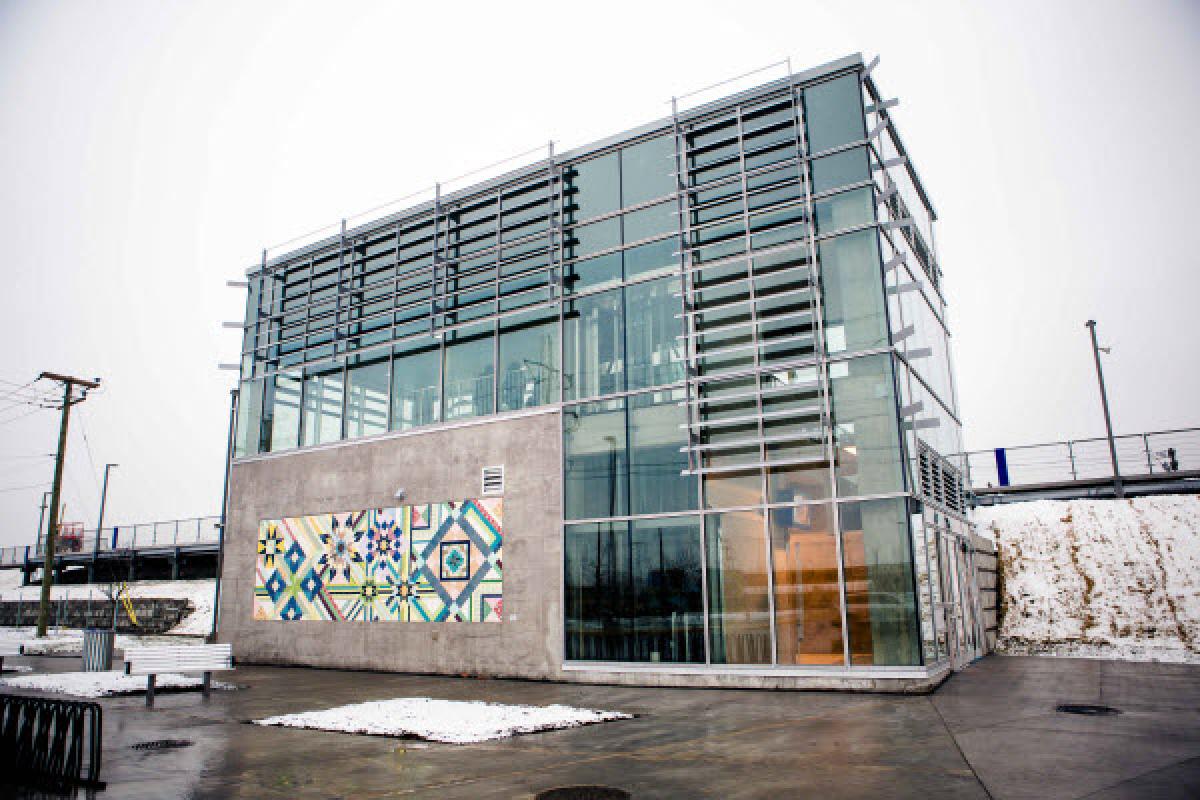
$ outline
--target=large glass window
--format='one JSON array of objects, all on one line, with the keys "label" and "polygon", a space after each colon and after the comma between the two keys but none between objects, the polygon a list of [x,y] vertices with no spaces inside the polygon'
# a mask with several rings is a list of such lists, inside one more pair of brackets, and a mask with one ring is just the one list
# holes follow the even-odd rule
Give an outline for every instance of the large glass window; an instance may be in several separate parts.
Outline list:
[{"label": "large glass window", "polygon": [[708,515],[705,520],[711,662],[727,664],[768,664],[772,662],[769,603],[764,520],[759,510]]},{"label": "large glass window", "polygon": [[680,404],[684,397],[682,388],[638,395],[628,398],[629,461],[630,483],[630,514],[651,514],[695,509],[697,501],[696,477],[680,475],[688,466],[686,454],[680,451],[687,443],[685,432],[681,427],[686,422],[686,415]]},{"label": "large glass window", "polygon": [[868,180],[871,176],[866,147],[851,149],[813,160],[811,165],[813,192],[819,193]]},{"label": "large glass window", "polygon": [[344,385],[343,370],[339,367],[305,369],[303,395],[303,425],[302,429],[303,445],[308,446],[336,441],[341,438]]},{"label": "large glass window", "polygon": [[384,432],[388,429],[389,379],[389,357],[385,355],[367,360],[360,357],[351,357],[347,371],[346,436],[350,438],[365,436]]},{"label": "large glass window", "polygon": [[446,337],[443,395],[445,399],[444,419],[449,420],[487,415],[493,413],[494,336],[491,322],[483,325],[466,327],[447,332]]},{"label": "large glass window", "polygon": [[826,347],[829,354],[882,347],[888,344],[886,308],[878,246],[878,235],[874,229],[857,232],[822,241],[818,246],[825,311],[824,330]]},{"label": "large glass window", "polygon": [[816,153],[850,142],[865,139],[865,127],[861,92],[858,76],[854,73],[809,87],[804,90],[804,102],[809,152]]},{"label": "large glass window", "polygon": [[836,477],[839,497],[864,496],[903,490],[902,464],[891,356],[882,354],[832,363],[829,372],[834,422]]},{"label": "large glass window", "polygon": [[811,504],[772,509],[769,513],[774,576],[776,639],[779,665],[842,665],[844,661],[836,533],[831,504]]},{"label": "large glass window", "polygon": [[440,419],[439,384],[439,373],[440,350],[435,341],[424,341],[420,343],[403,343],[395,347],[392,382],[392,411],[391,426],[393,430],[405,430],[434,423]]},{"label": "large glass window", "polygon": [[621,289],[564,301],[564,396],[569,400],[614,393],[624,390],[624,320]]},{"label": "large glass window", "polygon": [[625,405],[623,400],[611,400],[606,402],[589,403],[567,408],[563,410],[564,464],[564,516],[568,519],[584,519],[628,515],[628,468]]},{"label": "large glass window", "polygon": [[875,222],[874,191],[870,186],[816,199],[813,204],[817,233],[822,234],[834,232]]},{"label": "large glass window", "polygon": [[259,450],[260,421],[262,413],[263,381],[242,381],[238,397],[238,415],[234,457],[240,457],[256,454]]},{"label": "large glass window", "polygon": [[301,396],[303,383],[299,374],[289,374],[281,373],[274,376],[273,385],[269,431],[264,428],[264,447],[272,452],[295,448],[298,444],[301,414]]},{"label": "large glass window", "polygon": [[568,208],[567,221],[579,221],[617,210],[620,206],[620,179],[617,153],[610,154],[572,165],[566,173],[565,187],[566,203]]},{"label": "large glass window", "polygon": [[499,411],[507,411],[543,405],[558,401],[559,367],[558,315],[556,309],[542,309],[505,318],[500,322],[499,359],[500,366]]},{"label": "large glass window", "polygon": [[673,137],[669,136],[660,136],[623,149],[621,155],[622,205],[626,207],[672,194],[676,187]]},{"label": "large glass window", "polygon": [[625,288],[626,319],[627,389],[633,390],[682,381],[684,376],[683,362],[683,325],[680,317],[679,280],[672,278],[631,285]]},{"label": "large glass window", "polygon": [[890,498],[841,505],[839,509],[843,541],[843,555],[846,586],[847,619],[852,665],[916,665],[921,663],[907,504],[907,498]]},{"label": "large glass window", "polygon": [[700,662],[704,660],[700,529],[697,517],[674,518],[565,526],[565,651],[567,660],[666,662]]}]

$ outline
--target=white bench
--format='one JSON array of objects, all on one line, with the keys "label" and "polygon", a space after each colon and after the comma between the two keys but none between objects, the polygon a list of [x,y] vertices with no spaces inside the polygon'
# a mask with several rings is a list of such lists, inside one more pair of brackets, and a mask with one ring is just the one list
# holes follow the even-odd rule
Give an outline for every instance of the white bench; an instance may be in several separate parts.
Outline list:
[{"label": "white bench", "polygon": [[15,642],[0,642],[0,673],[3,673],[3,664],[5,656],[14,656],[23,654],[23,645]]},{"label": "white bench", "polygon": [[212,671],[233,670],[232,644],[213,644],[209,645],[159,646],[133,647],[125,649],[123,658],[126,675],[147,675],[147,686],[146,705],[153,705],[156,675],[162,673],[203,673],[202,689],[205,698],[209,697]]}]

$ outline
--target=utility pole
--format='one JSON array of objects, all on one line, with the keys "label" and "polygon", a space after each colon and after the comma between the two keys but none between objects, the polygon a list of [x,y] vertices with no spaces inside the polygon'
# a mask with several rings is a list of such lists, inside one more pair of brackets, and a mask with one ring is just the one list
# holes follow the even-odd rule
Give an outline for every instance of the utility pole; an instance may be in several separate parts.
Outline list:
[{"label": "utility pole", "polygon": [[1105,384],[1100,357],[1100,351],[1109,352],[1110,348],[1099,348],[1097,341],[1095,320],[1088,320],[1084,325],[1089,329],[1104,414],[1113,475],[1115,498],[1124,498],[1124,490],[1120,474]]},{"label": "utility pole", "polygon": [[107,487],[109,479],[109,473],[111,468],[119,466],[119,464],[111,463],[105,463],[104,476],[100,503],[98,520],[96,528],[95,545],[94,553],[99,553],[100,547],[106,499]]},{"label": "utility pole", "polygon": [[[84,401],[88,390],[99,387],[99,380],[92,381],[54,373],[44,372],[38,378],[53,380],[63,384],[64,392],[54,476],[51,492],[50,514],[43,552],[43,568],[40,604],[36,634],[38,638],[45,638],[47,629],[57,533],[59,529],[59,513],[61,497],[61,485],[65,459],[70,409],[73,404]],[[75,386],[82,387],[82,394],[77,398],[71,397]]]}]

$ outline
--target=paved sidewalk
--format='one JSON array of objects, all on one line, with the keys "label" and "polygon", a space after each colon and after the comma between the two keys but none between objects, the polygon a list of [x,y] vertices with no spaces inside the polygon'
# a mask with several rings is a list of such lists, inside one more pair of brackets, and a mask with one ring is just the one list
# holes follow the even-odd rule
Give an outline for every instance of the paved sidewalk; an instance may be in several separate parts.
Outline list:
[{"label": "paved sidewalk", "polygon": [[[141,697],[104,699],[106,798],[163,798],[529,798],[549,787],[585,784],[617,785],[638,798],[847,798],[1200,797],[1200,667],[1040,658],[990,657],[954,677],[933,697],[734,690],[644,689],[413,676],[290,668],[238,668],[233,678],[245,691],[217,693],[206,704],[198,694],[162,694],[148,711]],[[636,719],[464,746],[247,725],[246,719],[402,695],[546,705],[558,703],[636,713]],[[1055,712],[1056,703],[1103,703],[1123,709],[1117,717],[1082,717]],[[153,752],[132,750],[136,742],[181,737],[195,742],[191,747]],[[40,670],[77,670],[77,659],[28,660]]]}]

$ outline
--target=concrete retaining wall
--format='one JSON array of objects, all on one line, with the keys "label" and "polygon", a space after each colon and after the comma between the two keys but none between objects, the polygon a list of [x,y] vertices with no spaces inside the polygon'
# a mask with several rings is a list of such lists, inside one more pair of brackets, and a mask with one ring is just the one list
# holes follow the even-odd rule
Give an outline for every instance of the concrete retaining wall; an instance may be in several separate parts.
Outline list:
[{"label": "concrete retaining wall", "polygon": [[[123,606],[118,610],[117,631],[125,633],[157,634],[165,632],[176,626],[193,608],[186,599],[133,598],[132,605],[139,624],[134,627]],[[106,600],[71,599],[50,601],[50,621],[52,625],[80,629],[90,627],[110,628],[113,620],[113,604]],[[0,605],[0,626],[31,626],[37,623],[39,604],[35,602],[2,601]]]}]

